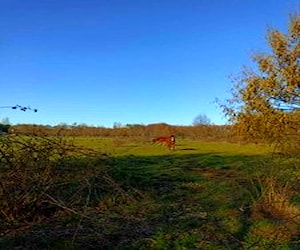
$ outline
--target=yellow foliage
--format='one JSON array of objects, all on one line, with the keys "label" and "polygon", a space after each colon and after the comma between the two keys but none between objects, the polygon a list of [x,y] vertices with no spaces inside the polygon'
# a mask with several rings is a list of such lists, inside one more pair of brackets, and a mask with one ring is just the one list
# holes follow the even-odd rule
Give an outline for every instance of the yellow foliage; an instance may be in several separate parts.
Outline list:
[{"label": "yellow foliage", "polygon": [[268,41],[271,48],[271,53],[260,53],[252,57],[257,66],[257,70],[245,70],[241,72],[241,76],[232,93],[233,98],[228,101],[228,106],[224,110],[231,110],[227,115],[233,117],[231,120],[235,122],[234,126],[236,133],[243,136],[248,140],[261,141],[278,144],[287,144],[291,145],[300,142],[299,132],[300,122],[298,112],[296,117],[295,113],[300,109],[300,16],[296,15],[291,17],[289,28],[289,32],[285,33],[275,29],[269,31],[268,36]]}]

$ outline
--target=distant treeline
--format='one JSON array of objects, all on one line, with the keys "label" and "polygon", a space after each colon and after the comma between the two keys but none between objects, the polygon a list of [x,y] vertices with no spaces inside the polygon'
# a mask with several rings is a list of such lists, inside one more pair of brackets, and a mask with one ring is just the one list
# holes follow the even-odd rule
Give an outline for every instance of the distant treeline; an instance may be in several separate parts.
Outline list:
[{"label": "distant treeline", "polygon": [[130,137],[151,138],[157,136],[167,136],[174,135],[178,138],[210,140],[233,140],[230,126],[220,125],[208,125],[186,126],[175,126],[162,123],[158,124],[142,125],[128,125],[111,128],[101,127],[95,127],[84,125],[78,125],[74,126],[70,125],[63,125],[51,126],[37,125],[23,124],[11,126],[9,130],[9,134],[24,135],[49,136],[55,136],[59,135],[64,136],[76,136],[121,137]]}]

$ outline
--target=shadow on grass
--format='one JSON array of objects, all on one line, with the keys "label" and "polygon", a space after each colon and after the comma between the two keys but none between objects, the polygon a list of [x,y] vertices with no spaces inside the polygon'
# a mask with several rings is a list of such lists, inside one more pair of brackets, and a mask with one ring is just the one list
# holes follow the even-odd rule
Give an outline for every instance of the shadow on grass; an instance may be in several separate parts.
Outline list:
[{"label": "shadow on grass", "polygon": [[198,149],[195,148],[183,148],[179,150],[186,151],[193,151]]},{"label": "shadow on grass", "polygon": [[[248,174],[258,175],[259,165],[270,158],[265,156],[228,155],[210,154],[178,154],[174,153],[161,156],[124,156],[116,158],[111,170],[112,176],[125,186],[133,187],[146,192],[154,198],[157,210],[146,216],[148,223],[151,227],[149,237],[157,243],[153,249],[159,248],[159,244],[165,244],[166,249],[173,249],[179,246],[195,248],[198,243],[200,248],[208,248],[207,242],[218,247],[223,246],[223,242],[227,240],[229,248],[241,247],[241,243],[246,236],[249,228],[248,219],[249,215],[245,208],[241,213],[241,208],[248,205],[250,201],[241,185],[245,184],[252,177]],[[144,245],[145,241],[140,239]]]},{"label": "shadow on grass", "polygon": [[[58,202],[53,205],[59,205],[59,210],[49,218],[41,218],[34,223],[25,222],[19,225],[6,225],[0,239],[0,249],[11,248],[34,249],[43,248],[54,249],[127,249],[204,249],[208,247],[223,248],[225,243],[226,248],[239,248],[247,232],[245,215],[238,209],[249,202],[240,188],[238,180],[247,177],[254,165],[267,159],[261,156],[255,156],[207,154],[179,154],[175,153],[159,156],[140,156],[130,155],[111,158],[107,157],[92,161],[88,165],[86,160],[65,163],[57,168],[67,166],[67,170],[73,173],[62,179],[58,178],[52,192],[47,195]],[[57,196],[56,192],[60,186],[64,186],[64,195]],[[108,172],[96,169],[105,166]],[[78,201],[74,199],[78,195]]]}]

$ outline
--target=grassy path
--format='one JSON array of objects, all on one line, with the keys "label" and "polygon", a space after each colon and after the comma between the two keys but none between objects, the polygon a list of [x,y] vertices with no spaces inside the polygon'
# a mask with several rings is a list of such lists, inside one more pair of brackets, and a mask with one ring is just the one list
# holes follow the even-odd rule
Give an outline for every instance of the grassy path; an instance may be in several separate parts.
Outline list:
[{"label": "grassy path", "polygon": [[[113,169],[113,175],[128,186],[140,189],[152,196],[153,202],[153,211],[146,217],[148,221],[150,238],[150,244],[153,249],[214,249],[239,248],[243,246],[243,241],[249,229],[244,212],[250,201],[243,197],[244,192],[239,184],[249,177],[245,175],[250,171],[252,167],[260,161],[264,161],[268,152],[265,147],[254,145],[241,146],[236,144],[222,143],[205,143],[189,141],[181,141],[175,152],[171,152],[159,145],[149,145],[145,144],[130,146],[124,145],[122,150],[116,153],[116,163]],[[141,248],[146,241],[142,241],[141,245],[137,244],[137,248]]]}]

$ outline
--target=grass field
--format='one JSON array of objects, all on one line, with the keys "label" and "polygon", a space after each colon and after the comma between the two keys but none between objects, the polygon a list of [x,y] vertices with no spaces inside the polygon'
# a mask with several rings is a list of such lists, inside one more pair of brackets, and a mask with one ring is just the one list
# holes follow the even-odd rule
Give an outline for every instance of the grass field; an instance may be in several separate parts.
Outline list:
[{"label": "grass field", "polygon": [[[22,249],[267,249],[299,249],[300,217],[299,172],[297,159],[275,157],[267,146],[250,144],[242,145],[223,142],[207,142],[179,140],[175,151],[171,151],[162,145],[156,144],[141,140],[130,141],[125,138],[86,138],[80,137],[73,139],[72,143],[83,148],[93,150],[94,156],[74,156],[62,159],[55,164],[50,184],[36,198],[39,202],[34,215],[23,220],[5,218],[0,242],[1,249],[11,248]],[[37,216],[41,208],[46,210]]]}]

